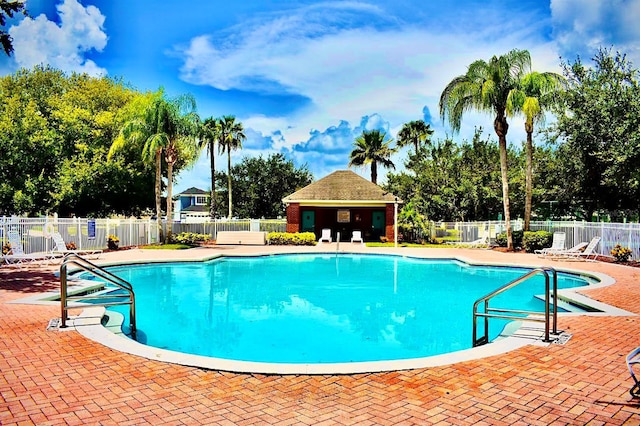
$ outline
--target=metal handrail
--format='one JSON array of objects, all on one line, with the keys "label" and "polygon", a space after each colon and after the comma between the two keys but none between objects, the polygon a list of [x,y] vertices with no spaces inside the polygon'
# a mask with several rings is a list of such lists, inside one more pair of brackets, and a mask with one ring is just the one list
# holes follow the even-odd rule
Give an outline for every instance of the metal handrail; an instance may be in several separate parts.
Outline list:
[{"label": "metal handrail", "polygon": [[[79,306],[69,307],[67,302],[71,300],[90,300],[127,298],[123,301],[115,301],[103,303],[92,303],[97,306],[110,306],[126,304],[130,305],[130,324],[131,336],[135,341],[136,335],[135,294],[132,285],[127,281],[109,272],[75,253],[71,253],[66,255],[60,267],[60,282],[61,286],[60,290],[61,312],[61,328],[66,328],[66,323],[68,310]],[[67,270],[70,263],[85,271],[112,284],[128,293],[128,296],[122,295],[99,295],[67,296]]]},{"label": "metal handrail", "polygon": [[[488,343],[489,337],[489,318],[512,319],[521,318],[514,315],[519,314],[528,315],[527,321],[545,322],[545,342],[550,342],[550,335],[551,297],[549,273],[553,276],[553,302],[552,320],[553,334],[557,334],[557,273],[554,268],[546,267],[537,268],[514,280],[475,301],[473,308],[473,347]],[[539,274],[543,274],[545,278],[545,311],[541,312],[521,310],[497,308],[489,308],[489,300],[498,295],[518,285],[532,277]],[[484,317],[484,336],[477,338],[477,317]],[[484,302],[484,312],[478,312],[478,306]],[[544,314],[543,318],[537,317]]]}]

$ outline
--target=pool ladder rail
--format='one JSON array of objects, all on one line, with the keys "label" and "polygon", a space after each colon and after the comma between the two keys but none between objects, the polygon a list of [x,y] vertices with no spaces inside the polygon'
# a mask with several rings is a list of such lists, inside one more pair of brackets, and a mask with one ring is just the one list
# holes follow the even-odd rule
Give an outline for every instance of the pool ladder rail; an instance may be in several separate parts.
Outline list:
[{"label": "pool ladder rail", "polygon": [[[513,320],[515,319],[545,323],[545,333],[544,342],[550,342],[550,322],[552,322],[552,330],[553,334],[557,335],[557,302],[557,271],[553,268],[545,267],[535,269],[480,298],[473,304],[473,348],[489,342],[489,318],[496,318]],[[545,308],[544,312],[529,311],[509,309],[493,308],[489,308],[489,301],[494,297],[506,291],[539,274],[545,275]],[[477,323],[479,317],[484,318],[484,335],[477,337]],[[484,306],[484,312],[478,312],[478,308],[482,303]],[[552,277],[553,285],[550,285],[550,273]],[[551,302],[551,297],[554,301],[553,305]],[[526,317],[518,316],[520,315],[527,315]]]},{"label": "pool ladder rail", "polygon": [[[136,336],[135,295],[131,284],[127,281],[109,272],[75,253],[70,253],[65,256],[60,267],[60,291],[61,313],[61,323],[60,328],[65,328],[68,317],[68,310],[73,308],[86,307],[86,305],[77,305],[69,306],[67,302],[72,301],[92,300],[91,306],[105,306],[124,305],[128,304],[130,307],[130,327],[131,337],[135,340]],[[67,271],[70,264],[124,290],[128,294],[114,295],[100,295],[90,294],[71,296],[67,295],[67,282],[68,278]],[[100,303],[95,301],[108,298],[109,302]]]}]

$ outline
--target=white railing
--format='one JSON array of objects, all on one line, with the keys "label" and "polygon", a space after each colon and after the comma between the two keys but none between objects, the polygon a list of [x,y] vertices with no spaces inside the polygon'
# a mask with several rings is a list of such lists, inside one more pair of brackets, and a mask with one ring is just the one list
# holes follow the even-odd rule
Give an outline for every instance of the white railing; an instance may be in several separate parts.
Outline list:
[{"label": "white railing", "polygon": [[[630,248],[634,259],[640,259],[640,223],[615,223],[572,221],[537,221],[530,224],[531,231],[544,230],[550,232],[566,232],[566,248],[571,247],[582,242],[589,242],[594,236],[598,236],[602,239],[596,249],[599,254],[610,255],[611,249],[617,244]],[[478,222],[435,222],[436,237],[442,237],[446,234],[456,236],[456,241],[461,243],[474,241],[487,236],[491,242],[495,242],[496,235],[505,231],[505,221],[480,221]],[[523,224],[522,220],[511,221],[513,231],[523,230]]]},{"label": "white railing", "polygon": [[[0,241],[3,247],[7,242],[8,231],[13,230],[19,233],[26,253],[50,251],[53,247],[53,241],[45,236],[48,231],[60,232],[66,243],[74,243],[78,249],[103,249],[107,247],[107,235],[114,235],[118,237],[120,247],[152,244],[159,242],[159,234],[155,220],[147,219],[102,219],[41,217],[35,218],[15,217],[0,217]],[[270,220],[261,219],[259,220],[248,219],[244,220],[220,220],[197,223],[172,222],[172,233],[190,232],[209,235],[211,239],[215,239],[219,231],[249,231],[282,232],[286,231],[286,220],[282,219]],[[165,222],[163,230],[167,231]]]},{"label": "white railing", "polygon": [[44,236],[51,231],[59,232],[67,244],[74,243],[78,250],[89,249],[102,249],[107,247],[107,235],[117,235],[120,246],[138,246],[158,242],[158,230],[155,222],[148,219],[101,219],[44,217],[40,218],[27,218],[15,217],[0,217],[0,240],[3,246],[7,243],[7,234],[9,230],[17,231],[21,237],[25,252],[29,253],[49,251],[53,248],[53,240]]},{"label": "white railing", "polygon": [[[156,222],[150,219],[113,219],[0,217],[0,240],[3,246],[7,241],[7,231],[16,230],[21,236],[25,251],[29,253],[52,250],[52,241],[45,237],[45,224],[61,234],[67,243],[73,242],[78,249],[91,249],[106,248],[107,235],[116,235],[120,241],[120,246],[139,246],[159,242],[159,237]],[[609,255],[612,248],[617,244],[630,248],[634,259],[640,259],[640,223],[616,223],[569,221],[531,222],[531,231],[544,230],[551,232],[566,232],[566,246],[570,247],[582,242],[587,242],[597,235],[602,238],[596,250],[599,254]],[[211,239],[215,239],[219,231],[249,231],[286,232],[286,219],[242,219],[240,220],[220,220],[197,223],[172,222],[172,231],[175,235],[184,232],[208,234]],[[505,231],[505,221],[480,221],[476,222],[435,222],[431,229],[432,237],[447,237],[461,243],[475,241],[486,236],[493,244],[497,234]],[[523,221],[512,221],[512,230],[522,230]],[[89,221],[95,223],[95,228],[91,226],[93,233],[89,236]]]}]

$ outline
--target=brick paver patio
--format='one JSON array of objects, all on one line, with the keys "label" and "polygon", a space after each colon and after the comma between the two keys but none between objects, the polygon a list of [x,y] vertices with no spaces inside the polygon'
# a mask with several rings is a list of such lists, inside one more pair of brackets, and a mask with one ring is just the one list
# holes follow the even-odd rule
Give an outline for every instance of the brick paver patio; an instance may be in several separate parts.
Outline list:
[{"label": "brick paver patio", "polygon": [[[640,344],[640,316],[573,316],[560,318],[560,327],[574,335],[565,345],[529,346],[502,355],[440,367],[385,373],[334,376],[272,376],[226,373],[163,363],[117,352],[86,339],[74,331],[45,331],[48,321],[59,316],[59,307],[6,303],[34,293],[58,288],[59,282],[48,270],[30,268],[26,270],[2,267],[0,273],[0,425],[55,425],[59,424],[130,425],[146,424],[279,425],[450,425],[602,425],[640,425],[640,400],[631,398],[628,391],[632,384],[624,360],[627,353]],[[589,290],[588,296],[640,315],[640,269],[597,262],[562,264],[567,267],[603,272],[615,278],[617,283],[607,288]],[[486,250],[420,250],[398,249],[403,253],[427,256],[463,256],[481,261],[492,261],[536,265],[543,263],[533,255],[498,253]],[[103,261],[150,256],[194,257],[193,253],[147,253],[134,251],[104,254]]]}]

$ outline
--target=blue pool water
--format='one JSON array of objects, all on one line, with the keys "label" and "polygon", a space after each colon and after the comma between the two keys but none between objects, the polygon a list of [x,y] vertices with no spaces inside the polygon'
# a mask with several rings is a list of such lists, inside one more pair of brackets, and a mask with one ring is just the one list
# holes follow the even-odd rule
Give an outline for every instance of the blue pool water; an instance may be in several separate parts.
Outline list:
[{"label": "blue pool water", "polygon": [[[528,271],[520,268],[472,266],[453,260],[429,260],[392,256],[391,255],[278,255],[262,257],[224,258],[206,262],[135,265],[110,268],[110,271],[132,283],[136,296],[139,339],[148,345],[188,353],[228,359],[276,363],[329,363],[403,359],[423,357],[469,348],[472,340],[472,307],[475,300]],[[539,276],[498,296],[490,306],[540,311],[544,309],[543,302],[533,296],[544,292],[544,278]],[[578,276],[559,274],[559,288],[582,286],[589,283]],[[490,320],[490,338],[497,336],[506,322],[499,320]],[[116,307],[118,311],[127,316],[128,307]]]}]

